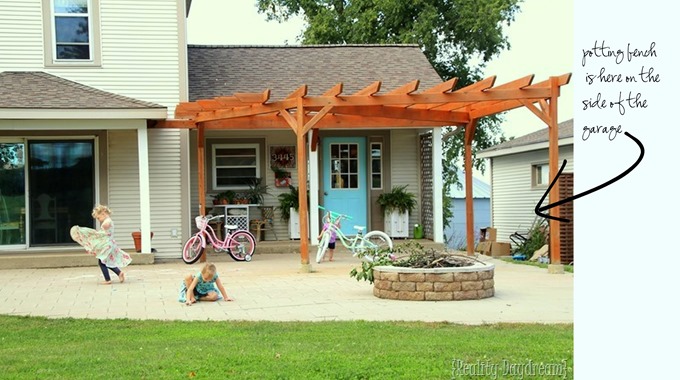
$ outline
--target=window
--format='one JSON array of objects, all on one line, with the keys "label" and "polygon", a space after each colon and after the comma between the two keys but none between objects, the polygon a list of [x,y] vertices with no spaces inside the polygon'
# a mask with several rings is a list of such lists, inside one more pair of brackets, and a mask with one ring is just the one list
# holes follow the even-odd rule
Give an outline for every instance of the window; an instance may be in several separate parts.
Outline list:
[{"label": "window", "polygon": [[259,164],[259,144],[214,144],[212,148],[213,189],[232,189],[247,188],[254,178],[259,178],[260,169]]},{"label": "window", "polygon": [[331,187],[335,189],[359,189],[358,172],[358,144],[352,143],[339,143],[337,144],[330,144],[331,155],[330,163]]},{"label": "window", "polygon": [[99,65],[100,61],[98,50],[99,41],[98,34],[99,23],[98,10],[98,0],[43,0],[43,7],[47,10],[45,24],[45,61],[46,65],[74,64]]},{"label": "window", "polygon": [[371,143],[371,182],[371,189],[382,189],[382,143]]},{"label": "window", "polygon": [[549,168],[548,164],[533,164],[532,167],[532,187],[546,187],[550,184],[549,172]]}]

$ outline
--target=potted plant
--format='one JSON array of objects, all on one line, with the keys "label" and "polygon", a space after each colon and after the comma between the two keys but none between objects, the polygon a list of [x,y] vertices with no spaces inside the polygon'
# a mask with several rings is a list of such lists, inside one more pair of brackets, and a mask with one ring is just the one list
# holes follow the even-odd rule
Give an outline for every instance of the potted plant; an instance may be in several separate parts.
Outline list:
[{"label": "potted plant", "polygon": [[234,202],[235,195],[236,195],[234,191],[230,190],[226,190],[218,193],[214,196],[214,199],[213,203],[216,204],[229,204]]},{"label": "potted plant", "polygon": [[299,189],[292,185],[288,185],[289,192],[278,195],[279,204],[279,208],[281,211],[281,220],[288,221],[289,229],[290,239],[300,239],[299,213]]},{"label": "potted plant", "polygon": [[378,197],[377,201],[383,211],[385,218],[384,230],[390,237],[408,237],[409,231],[409,213],[413,211],[417,203],[415,194],[406,191],[407,185],[393,187],[391,191],[382,194]]},{"label": "potted plant", "polygon": [[250,204],[255,204],[264,205],[264,195],[269,194],[269,186],[264,184],[261,178],[253,178],[249,184],[249,189],[244,192],[245,197]]},{"label": "potted plant", "polygon": [[286,171],[281,168],[274,166],[270,167],[274,173],[275,181],[275,186],[278,187],[287,187],[291,185],[291,173],[288,171]]},{"label": "potted plant", "polygon": [[299,209],[299,196],[298,189],[292,185],[288,185],[289,192],[278,195],[279,204],[279,208],[281,211],[281,219],[284,221],[288,221],[291,219],[291,215],[292,211],[297,212]]}]

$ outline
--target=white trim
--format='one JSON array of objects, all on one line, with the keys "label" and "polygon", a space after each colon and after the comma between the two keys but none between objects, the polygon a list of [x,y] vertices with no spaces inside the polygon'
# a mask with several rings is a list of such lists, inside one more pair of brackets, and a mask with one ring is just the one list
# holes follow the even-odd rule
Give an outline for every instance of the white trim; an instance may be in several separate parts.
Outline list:
[{"label": "white trim", "polygon": [[139,176],[140,218],[140,230],[142,238],[142,242],[141,253],[151,253],[151,240],[144,237],[150,236],[151,231],[150,190],[149,167],[148,136],[148,132],[145,126],[140,126],[137,130]]},{"label": "white trim", "polygon": [[[550,143],[546,141],[546,142],[524,145],[516,147],[501,149],[493,151],[478,153],[476,154],[476,158],[488,158],[501,156],[531,151],[543,149],[548,149]],[[558,139],[558,146],[573,145],[573,137]]]},{"label": "white trim", "polygon": [[106,119],[166,119],[167,115],[167,108],[161,108],[120,109],[38,109],[16,108],[8,108],[0,109],[0,119],[97,119],[103,117]]},{"label": "white trim", "polygon": [[443,199],[443,178],[442,151],[442,139],[441,128],[432,128],[432,135],[433,142],[432,147],[432,152],[433,192],[433,200],[432,204],[433,210],[433,239],[435,243],[444,243]]},{"label": "white trim", "polygon": [[[309,236],[311,241],[311,245],[318,245],[319,223],[319,174],[319,144],[316,151],[311,151],[311,144],[307,144],[308,154],[308,160],[309,164],[308,168],[309,190],[309,202],[310,206],[309,213],[309,221],[310,227]],[[308,133],[308,141],[312,142],[312,132],[311,129]]]},{"label": "white trim", "polygon": [[52,132],[68,130],[122,130],[137,129],[142,127],[146,128],[146,120],[141,119],[101,120],[92,119],[88,120],[81,119],[77,120],[7,120],[0,119],[0,130],[31,131],[48,131]]}]

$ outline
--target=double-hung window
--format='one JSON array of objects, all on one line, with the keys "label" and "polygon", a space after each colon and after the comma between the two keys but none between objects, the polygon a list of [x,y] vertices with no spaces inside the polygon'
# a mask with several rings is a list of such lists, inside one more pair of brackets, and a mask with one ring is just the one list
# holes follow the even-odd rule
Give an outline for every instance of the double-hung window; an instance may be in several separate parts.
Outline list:
[{"label": "double-hung window", "polygon": [[101,61],[98,53],[99,37],[99,19],[98,12],[99,0],[43,0],[43,6],[46,11],[45,41],[51,45],[45,47],[45,57],[46,65],[74,64],[99,65]]},{"label": "double-hung window", "polygon": [[542,164],[532,164],[532,187],[547,187],[550,181],[549,176],[549,167],[547,163]]},{"label": "double-hung window", "polygon": [[259,155],[260,144],[214,144],[212,147],[213,189],[232,189],[247,188],[255,178],[260,178]]}]

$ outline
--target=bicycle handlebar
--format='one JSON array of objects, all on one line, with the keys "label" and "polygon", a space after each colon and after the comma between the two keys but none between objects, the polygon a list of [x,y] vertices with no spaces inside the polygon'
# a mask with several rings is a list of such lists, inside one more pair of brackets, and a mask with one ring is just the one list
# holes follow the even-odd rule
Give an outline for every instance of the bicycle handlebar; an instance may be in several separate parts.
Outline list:
[{"label": "bicycle handlebar", "polygon": [[323,210],[329,213],[332,219],[344,218],[349,220],[353,219],[352,217],[346,214],[343,214],[328,210],[322,206],[319,205],[318,207]]}]

